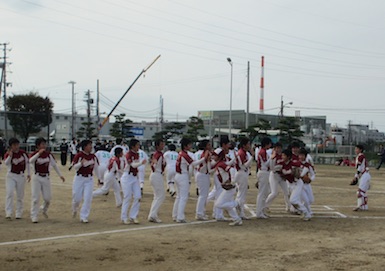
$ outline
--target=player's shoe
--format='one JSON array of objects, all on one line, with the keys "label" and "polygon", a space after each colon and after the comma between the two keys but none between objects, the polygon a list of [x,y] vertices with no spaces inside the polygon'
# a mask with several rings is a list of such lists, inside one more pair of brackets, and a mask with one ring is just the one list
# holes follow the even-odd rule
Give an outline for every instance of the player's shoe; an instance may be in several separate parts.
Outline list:
[{"label": "player's shoe", "polygon": [[353,211],[358,212],[358,211],[362,211],[364,210],[360,207],[357,207],[353,209]]},{"label": "player's shoe", "polygon": [[82,224],[83,222],[85,224],[89,222],[88,219],[82,219],[80,220]]},{"label": "player's shoe", "polygon": [[126,225],[127,225],[131,224],[129,220],[125,219],[126,220],[122,220],[122,223]]},{"label": "player's shoe", "polygon": [[264,214],[262,214],[257,216],[256,217],[256,218],[261,219],[268,219],[269,217]]},{"label": "player's shoe", "polygon": [[217,218],[216,221],[219,222],[227,222],[230,220],[224,217],[220,217],[222,218]]},{"label": "player's shoe", "polygon": [[197,217],[196,215],[196,220],[201,221],[206,221],[209,219],[205,216],[199,215]]},{"label": "player's shoe", "polygon": [[139,224],[140,223],[138,219],[136,218],[130,218],[129,220],[130,224]]},{"label": "player's shoe", "polygon": [[252,218],[245,216],[241,216],[241,219],[244,220],[249,220]]},{"label": "player's shoe", "polygon": [[32,223],[38,223],[38,219],[37,218],[33,218],[31,219]]},{"label": "player's shoe", "polygon": [[177,223],[186,223],[188,222],[184,219],[180,219],[182,220],[176,220]]},{"label": "player's shoe", "polygon": [[77,214],[77,211],[73,211],[72,214],[72,218],[76,218]]},{"label": "player's shoe", "polygon": [[228,224],[231,226],[239,226],[243,224],[242,219],[240,218]]},{"label": "player's shoe", "polygon": [[147,220],[150,222],[155,223],[162,223],[162,221],[158,218],[151,217]]}]

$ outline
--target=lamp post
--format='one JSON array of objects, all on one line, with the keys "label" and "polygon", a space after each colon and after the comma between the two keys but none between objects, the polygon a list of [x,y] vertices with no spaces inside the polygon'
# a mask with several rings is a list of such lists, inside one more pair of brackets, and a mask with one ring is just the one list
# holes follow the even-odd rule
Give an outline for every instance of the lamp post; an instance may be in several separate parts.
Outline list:
[{"label": "lamp post", "polygon": [[231,58],[227,58],[227,60],[229,63],[231,67],[231,72],[230,89],[230,101],[229,118],[229,131],[228,135],[230,141],[231,139],[231,135],[232,135],[231,131],[232,123],[232,96],[233,78],[233,64]]},{"label": "lamp post", "polygon": [[67,82],[72,85],[72,106],[71,123],[71,139],[75,137],[75,121],[76,123],[75,117],[76,113],[75,112],[75,100],[74,85],[77,83],[74,81]]},{"label": "lamp post", "polygon": [[293,103],[294,102],[290,102],[285,104],[283,102],[283,96],[281,96],[281,102],[280,113],[280,117],[283,117],[284,114],[283,113],[284,107],[287,105],[292,105]]}]

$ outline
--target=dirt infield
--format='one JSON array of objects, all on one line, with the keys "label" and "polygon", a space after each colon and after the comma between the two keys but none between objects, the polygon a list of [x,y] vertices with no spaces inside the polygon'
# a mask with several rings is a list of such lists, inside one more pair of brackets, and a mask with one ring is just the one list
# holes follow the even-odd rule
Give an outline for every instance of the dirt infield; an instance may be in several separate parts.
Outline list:
[{"label": "dirt infield", "polygon": [[[71,216],[71,186],[74,172],[69,172],[67,168],[61,168],[67,180],[63,185],[54,171],[52,176],[53,198],[48,220],[41,216],[38,224],[32,224],[29,218],[30,198],[30,184],[26,186],[24,219],[18,220],[6,221],[4,211],[5,183],[4,179],[5,167],[1,170],[0,183],[0,252],[1,270],[235,270],[385,270],[385,175],[385,170],[371,170],[372,180],[369,195],[369,211],[356,213],[352,210],[356,202],[355,187],[350,187],[349,183],[355,172],[354,168],[318,165],[317,170],[317,178],[313,185],[315,197],[314,210],[315,216],[310,222],[304,222],[297,217],[284,212],[282,195],[273,204],[270,219],[260,220],[254,219],[247,221],[240,227],[231,227],[225,222],[198,222],[194,220],[196,199],[194,182],[191,187],[191,195],[186,210],[186,217],[190,223],[186,224],[177,224],[172,221],[171,214],[173,199],[167,197],[160,213],[163,224],[154,224],[146,221],[152,198],[147,174],[146,183],[139,216],[141,225],[121,225],[120,220],[120,209],[116,208],[113,193],[93,200],[90,223],[82,224]],[[257,191],[254,185],[256,179],[254,171],[250,181],[250,189],[248,193],[248,206],[253,212]]]}]

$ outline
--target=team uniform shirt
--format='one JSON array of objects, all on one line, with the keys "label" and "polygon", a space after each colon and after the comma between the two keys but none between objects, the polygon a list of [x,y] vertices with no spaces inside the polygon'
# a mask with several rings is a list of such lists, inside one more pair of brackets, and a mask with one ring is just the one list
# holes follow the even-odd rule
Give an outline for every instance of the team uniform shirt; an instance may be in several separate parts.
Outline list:
[{"label": "team uniform shirt", "polygon": [[361,177],[364,173],[369,171],[368,164],[365,155],[363,153],[359,153],[357,156],[355,161],[357,172],[355,176],[356,177]]},{"label": "team uniform shirt", "polygon": [[293,162],[295,161],[290,160],[286,162],[283,160],[280,161],[276,164],[282,166],[282,169],[276,172],[280,174],[282,178],[286,180],[290,183],[291,183],[295,182],[294,171],[294,167],[300,167],[300,165],[299,161]]},{"label": "team uniform shirt", "polygon": [[129,150],[127,146],[119,145],[115,145],[110,151],[110,155],[111,157],[115,155],[115,149],[119,147],[120,148],[122,148],[124,156]]},{"label": "team uniform shirt", "polygon": [[157,151],[153,154],[153,158],[151,164],[151,168],[152,172],[156,173],[160,173],[161,175],[164,171],[165,165],[163,154],[161,151]]},{"label": "team uniform shirt", "polygon": [[71,143],[69,145],[69,152],[70,150],[71,154],[76,155],[78,151],[77,150],[77,142],[75,141],[76,142],[71,141]]},{"label": "team uniform shirt", "polygon": [[165,160],[166,164],[167,171],[175,171],[177,158],[178,158],[178,153],[175,151],[166,151],[163,156]]},{"label": "team uniform shirt", "polygon": [[222,160],[218,162],[216,166],[216,174],[220,183],[223,184],[229,181],[231,181],[231,177],[230,170],[231,166],[227,165],[225,161],[223,160]]},{"label": "team uniform shirt", "polygon": [[110,160],[110,159],[113,155],[109,154],[111,153],[105,150],[98,150],[95,154],[95,155],[97,158],[99,162],[99,165],[108,165]]},{"label": "team uniform shirt", "polygon": [[134,176],[137,176],[138,174],[138,168],[141,164],[140,158],[138,153],[131,150],[125,156],[127,164],[126,163],[125,171]]},{"label": "team uniform shirt", "polygon": [[[77,175],[82,175],[80,176],[86,177],[93,176],[93,171],[98,172],[98,168],[99,164],[98,160],[94,153],[90,153],[88,154],[83,151],[82,151],[75,155],[73,162]],[[85,163],[83,164],[84,159]]]},{"label": "team uniform shirt", "polygon": [[23,150],[20,149],[17,153],[12,153],[12,157],[8,152],[5,155],[4,160],[5,158],[5,164],[8,168],[8,172],[19,174],[24,173],[25,170],[27,170],[27,174],[29,177],[30,173],[29,160],[27,153]]},{"label": "team uniform shirt", "polygon": [[[139,148],[138,155],[139,153],[139,158],[141,161],[146,160],[148,161],[148,157],[147,153],[140,149]],[[146,166],[146,164],[141,164],[138,168],[138,170],[140,170],[144,171]]]},{"label": "team uniform shirt", "polygon": [[267,153],[267,150],[263,148],[259,151],[257,163],[258,167],[259,170],[264,171],[269,171],[270,167],[270,158]]},{"label": "team uniform shirt", "polygon": [[125,159],[121,159],[115,156],[114,156],[109,159],[109,160],[107,169],[108,173],[114,173],[117,177],[119,180],[121,176],[122,176],[126,161]]},{"label": "team uniform shirt", "polygon": [[50,166],[52,166],[55,170],[59,176],[62,176],[55,159],[51,153],[47,151],[42,152],[44,153],[39,154],[39,151],[36,151],[30,155],[30,164],[32,164],[36,174],[47,176],[50,172]]},{"label": "team uniform shirt", "polygon": [[275,157],[270,159],[270,169],[275,173],[281,172],[282,168],[282,162],[283,164],[282,155],[277,153]]},{"label": "team uniform shirt", "polygon": [[243,149],[241,148],[239,151],[238,149],[235,166],[237,171],[243,170],[242,171],[248,172],[250,166],[252,161],[252,156],[247,152]]},{"label": "team uniform shirt", "polygon": [[204,174],[208,174],[209,173],[211,169],[210,165],[211,163],[205,159],[204,160],[205,152],[207,151],[202,151],[198,157],[197,156],[197,160],[204,159],[202,163],[200,163],[197,167],[197,171]]},{"label": "team uniform shirt", "polygon": [[305,176],[306,174],[311,179],[309,180],[314,180],[315,176],[314,170],[311,164],[305,161],[302,161],[300,165],[301,174],[300,176],[301,178]]},{"label": "team uniform shirt", "polygon": [[176,164],[176,172],[180,174],[189,174],[190,165],[193,166],[197,165],[202,162],[203,162],[204,158],[199,159],[201,160],[194,161],[193,159],[188,152],[182,150],[182,151],[179,152]]}]

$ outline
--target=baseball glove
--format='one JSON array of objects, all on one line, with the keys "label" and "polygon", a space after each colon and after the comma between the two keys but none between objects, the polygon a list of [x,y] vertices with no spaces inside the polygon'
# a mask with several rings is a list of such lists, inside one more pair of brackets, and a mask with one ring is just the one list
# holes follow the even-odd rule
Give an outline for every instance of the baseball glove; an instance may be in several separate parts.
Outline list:
[{"label": "baseball glove", "polygon": [[293,167],[293,174],[296,179],[299,179],[301,174],[301,169],[298,167]]},{"label": "baseball glove", "polygon": [[356,177],[354,178],[353,179],[350,183],[350,185],[357,185],[358,183],[358,178]]},{"label": "baseball glove", "polygon": [[228,182],[224,183],[223,182],[222,187],[223,189],[228,190],[235,188],[236,187],[232,184]]},{"label": "baseball glove", "polygon": [[307,184],[308,184],[312,181],[311,180],[308,174],[306,174],[306,175],[302,177],[303,182]]}]

